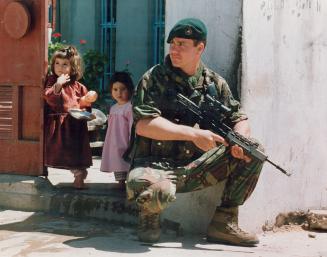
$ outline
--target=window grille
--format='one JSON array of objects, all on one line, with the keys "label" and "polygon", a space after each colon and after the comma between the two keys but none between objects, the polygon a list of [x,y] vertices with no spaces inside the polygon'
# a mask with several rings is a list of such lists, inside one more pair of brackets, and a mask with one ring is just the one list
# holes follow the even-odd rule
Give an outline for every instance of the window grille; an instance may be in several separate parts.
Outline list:
[{"label": "window grille", "polygon": [[105,67],[104,77],[101,84],[102,90],[106,87],[104,86],[108,84],[108,80],[115,70],[115,60],[116,38],[116,12],[117,0],[102,0],[101,17],[101,52],[105,54],[108,58],[108,62]]},{"label": "window grille", "polygon": [[164,58],[164,52],[165,32],[165,0],[156,0],[155,3],[155,7],[154,28],[154,43],[153,50],[154,48],[153,59],[153,65],[160,63],[162,63]]}]

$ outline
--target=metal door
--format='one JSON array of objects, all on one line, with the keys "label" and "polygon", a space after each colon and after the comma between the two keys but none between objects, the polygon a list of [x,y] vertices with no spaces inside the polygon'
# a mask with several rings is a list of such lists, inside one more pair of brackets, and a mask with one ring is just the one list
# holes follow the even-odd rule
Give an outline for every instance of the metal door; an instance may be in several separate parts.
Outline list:
[{"label": "metal door", "polygon": [[43,88],[43,83],[47,68],[47,37],[48,15],[48,1],[42,0],[22,0],[18,1],[8,0],[1,0],[0,3],[0,173],[9,173],[29,175],[43,175],[43,101],[42,96]]}]

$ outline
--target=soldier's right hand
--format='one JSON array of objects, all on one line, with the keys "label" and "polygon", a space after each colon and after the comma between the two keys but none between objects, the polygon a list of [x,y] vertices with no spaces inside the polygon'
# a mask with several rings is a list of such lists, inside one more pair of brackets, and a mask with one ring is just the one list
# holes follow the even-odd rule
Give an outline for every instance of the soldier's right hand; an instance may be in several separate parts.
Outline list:
[{"label": "soldier's right hand", "polygon": [[224,138],[214,133],[209,130],[206,130],[194,128],[195,130],[194,137],[192,140],[195,145],[202,150],[206,152],[217,146],[217,143],[220,143],[226,145],[224,146],[228,146],[228,144]]},{"label": "soldier's right hand", "polygon": [[177,180],[178,180],[177,174],[173,171],[167,171],[165,174],[167,179],[169,179],[173,184],[177,184]]}]

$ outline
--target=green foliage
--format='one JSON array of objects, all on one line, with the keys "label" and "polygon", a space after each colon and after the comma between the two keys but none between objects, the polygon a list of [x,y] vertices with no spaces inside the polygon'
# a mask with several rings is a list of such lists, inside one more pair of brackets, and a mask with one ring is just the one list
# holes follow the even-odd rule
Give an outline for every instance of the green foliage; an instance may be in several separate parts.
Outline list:
[{"label": "green foliage", "polygon": [[63,47],[64,47],[64,44],[63,44],[59,42],[54,42],[56,43],[49,43],[48,46],[48,60],[49,64],[52,56],[53,56],[54,52],[58,50]]},{"label": "green foliage", "polygon": [[91,49],[89,49],[82,56],[84,64],[84,75],[81,82],[87,86],[89,90],[93,90],[97,91],[100,80],[103,76],[105,71],[105,65],[107,62],[107,57],[101,53],[95,50]]},{"label": "green foliage", "polygon": [[93,90],[98,92],[98,98],[96,102],[91,105],[95,108],[99,109],[105,113],[107,113],[107,108],[108,104],[107,102],[108,98],[107,94],[101,94],[99,91],[99,85],[100,81],[104,74],[105,70],[105,66],[107,62],[107,57],[101,53],[97,51],[92,49],[88,49],[83,55],[84,69],[84,75],[80,82],[87,86],[88,90]]}]

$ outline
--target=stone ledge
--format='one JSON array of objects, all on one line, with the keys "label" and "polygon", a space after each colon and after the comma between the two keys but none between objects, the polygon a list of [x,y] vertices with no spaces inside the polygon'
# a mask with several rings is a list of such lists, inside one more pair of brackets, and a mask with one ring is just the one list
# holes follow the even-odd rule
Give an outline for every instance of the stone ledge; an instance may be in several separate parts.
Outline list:
[{"label": "stone ledge", "polygon": [[133,204],[127,202],[124,195],[113,189],[105,190],[90,189],[81,191],[70,188],[59,188],[52,185],[49,180],[41,177],[24,176],[16,175],[0,175],[0,207],[7,209],[26,211],[39,211],[56,215],[64,215],[82,218],[97,218],[120,223],[136,224],[137,218],[137,207]]},{"label": "stone ledge", "polygon": [[310,210],[308,213],[308,224],[310,229],[315,230],[327,230],[327,210]]}]

